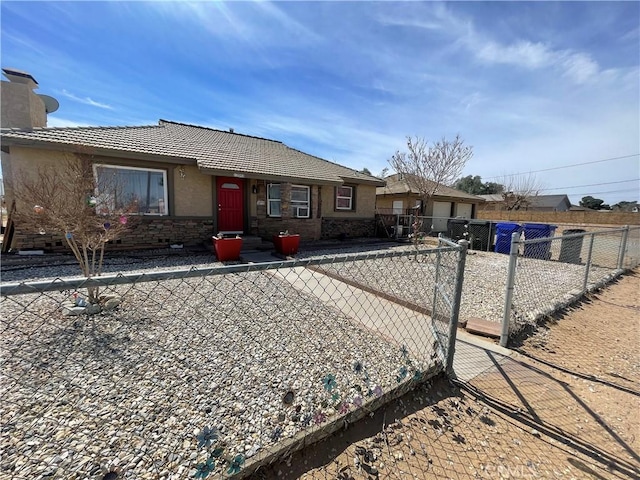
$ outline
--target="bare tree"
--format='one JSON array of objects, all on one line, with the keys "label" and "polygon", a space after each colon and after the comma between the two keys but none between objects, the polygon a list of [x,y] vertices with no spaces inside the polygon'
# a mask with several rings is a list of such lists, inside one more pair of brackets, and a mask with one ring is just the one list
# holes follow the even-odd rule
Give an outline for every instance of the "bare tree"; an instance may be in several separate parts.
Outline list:
[{"label": "bare tree", "polygon": [[391,158],[389,162],[394,171],[402,176],[409,186],[418,192],[425,205],[442,185],[448,186],[453,185],[460,176],[464,167],[473,154],[472,146],[466,146],[458,134],[453,141],[448,141],[444,138],[430,146],[426,140],[418,137],[412,138],[407,136],[407,152],[397,151]]},{"label": "bare tree", "polygon": [[[418,192],[423,205],[427,205],[429,201],[438,191],[439,187],[453,185],[460,176],[467,162],[473,155],[473,147],[465,145],[461,137],[457,134],[453,141],[449,141],[444,138],[430,145],[425,139],[418,137],[412,138],[407,136],[407,152],[397,151],[388,162],[412,190]],[[421,225],[417,220],[413,227],[414,239],[417,243],[417,234],[421,229]]]},{"label": "bare tree", "polygon": [[526,209],[530,204],[532,198],[538,196],[542,188],[541,182],[532,174],[524,175],[506,175],[498,182],[505,186],[501,194],[504,200],[505,207],[507,211]]},{"label": "bare tree", "polygon": [[[16,212],[16,221],[25,232],[62,234],[78,262],[83,275],[88,278],[101,275],[106,243],[120,237],[130,226],[128,212],[128,208],[116,208],[114,200],[117,196],[118,186],[113,179],[102,179],[99,186],[94,174],[91,156],[79,154],[72,156],[58,165],[40,168],[35,172],[16,171],[14,192],[18,205]],[[89,287],[88,292],[89,303],[99,303],[99,291],[97,287]]]}]

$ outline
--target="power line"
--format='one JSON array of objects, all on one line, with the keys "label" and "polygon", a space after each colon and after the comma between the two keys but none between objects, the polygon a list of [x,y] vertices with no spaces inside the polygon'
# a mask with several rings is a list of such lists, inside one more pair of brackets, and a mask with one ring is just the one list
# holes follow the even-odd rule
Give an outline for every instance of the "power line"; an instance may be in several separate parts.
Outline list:
[{"label": "power line", "polygon": [[592,192],[574,193],[570,193],[571,196],[578,196],[583,195],[581,196],[591,195],[591,196],[595,195],[613,193],[617,193],[634,192],[639,193],[640,191],[639,189],[625,189],[623,190],[604,191],[596,192]]},{"label": "power line", "polygon": [[585,162],[567,165],[532,171],[502,175],[490,177],[486,177],[485,180],[515,176],[531,174],[532,173],[537,173],[573,167],[605,162],[634,157],[640,155],[640,152],[635,154],[627,155],[618,157],[614,157],[610,158],[587,162]]},{"label": "power line", "polygon": [[559,187],[551,188],[544,188],[540,191],[560,190],[565,189],[580,188],[584,187],[597,186],[615,184],[625,183],[636,182],[640,181],[640,178],[636,179],[628,180],[621,181],[607,182],[591,184],[587,184],[572,186]]}]

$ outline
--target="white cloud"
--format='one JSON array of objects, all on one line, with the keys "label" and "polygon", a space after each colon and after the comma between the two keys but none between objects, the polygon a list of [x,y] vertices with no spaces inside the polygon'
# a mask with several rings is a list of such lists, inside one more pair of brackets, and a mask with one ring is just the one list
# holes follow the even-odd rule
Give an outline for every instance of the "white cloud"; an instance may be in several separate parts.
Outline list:
[{"label": "white cloud", "polygon": [[602,73],[598,63],[587,53],[564,48],[556,48],[552,45],[521,38],[510,42],[502,42],[478,30],[471,19],[465,17],[442,4],[437,4],[430,10],[428,22],[422,19],[423,15],[407,15],[403,17],[378,17],[378,22],[383,25],[419,28],[432,31],[436,30],[453,38],[455,44],[465,49],[481,62],[490,65],[509,65],[530,70],[555,69],[559,70],[562,76],[578,84],[585,83]]},{"label": "white cloud", "polygon": [[559,62],[564,69],[563,75],[571,79],[576,83],[582,84],[597,76],[600,72],[599,66],[595,61],[591,59],[589,55],[582,53],[567,53],[565,59],[559,59]]},{"label": "white cloud", "polygon": [[98,102],[94,100],[89,97],[79,97],[69,92],[64,88],[61,93],[66,97],[77,102],[96,107],[104,109],[113,110],[112,106],[104,103]]},{"label": "white cloud", "polygon": [[54,116],[50,114],[47,119],[47,127],[56,127],[60,128],[65,127],[85,127],[90,125],[73,120]]},{"label": "white cloud", "polygon": [[496,42],[490,41],[474,42],[474,52],[477,58],[488,63],[501,63],[519,66],[531,69],[535,69],[548,66],[553,63],[553,54],[546,45],[538,43],[533,43],[526,41],[521,41],[511,45],[502,45]]},{"label": "white cloud", "polygon": [[505,45],[492,41],[479,41],[475,39],[473,43],[472,51],[478,59],[487,63],[512,65],[533,70],[548,68],[558,68],[564,76],[578,84],[582,84],[596,77],[600,72],[599,65],[588,54],[581,52],[574,52],[570,50],[554,50],[547,45],[540,43],[534,43],[527,41],[519,41],[513,44]]}]

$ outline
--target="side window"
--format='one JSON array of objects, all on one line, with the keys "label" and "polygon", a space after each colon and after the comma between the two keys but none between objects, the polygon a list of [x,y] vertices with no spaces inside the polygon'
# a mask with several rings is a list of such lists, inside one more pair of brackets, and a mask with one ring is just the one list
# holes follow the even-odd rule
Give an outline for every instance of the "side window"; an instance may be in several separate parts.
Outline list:
[{"label": "side window", "polygon": [[351,186],[340,186],[336,188],[336,195],[335,204],[337,210],[354,210],[354,188]]},{"label": "side window", "polygon": [[268,216],[273,217],[281,217],[281,191],[280,184],[267,184],[267,212]]},{"label": "side window", "polygon": [[292,185],[291,192],[291,203],[292,217],[297,218],[310,218],[310,189],[308,186]]}]

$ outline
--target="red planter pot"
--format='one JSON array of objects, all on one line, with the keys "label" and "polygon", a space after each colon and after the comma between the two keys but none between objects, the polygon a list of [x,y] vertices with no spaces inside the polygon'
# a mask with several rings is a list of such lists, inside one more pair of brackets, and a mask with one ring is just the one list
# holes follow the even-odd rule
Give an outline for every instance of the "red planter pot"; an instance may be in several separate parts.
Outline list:
[{"label": "red planter pot", "polygon": [[300,239],[299,233],[294,235],[273,235],[273,241],[277,252],[283,255],[294,255],[298,252]]},{"label": "red planter pot", "polygon": [[218,261],[228,261],[239,260],[242,244],[242,238],[224,238],[220,239],[214,236],[212,239],[216,255]]}]

